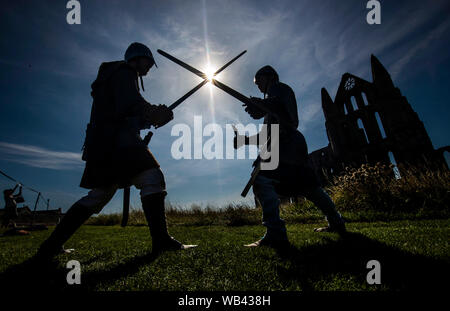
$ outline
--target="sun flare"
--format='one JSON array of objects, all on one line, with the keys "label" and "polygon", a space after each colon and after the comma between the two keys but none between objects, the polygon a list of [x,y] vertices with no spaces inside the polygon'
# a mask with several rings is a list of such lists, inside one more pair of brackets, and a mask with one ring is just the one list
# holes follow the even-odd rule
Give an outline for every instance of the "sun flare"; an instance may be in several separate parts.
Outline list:
[{"label": "sun flare", "polygon": [[212,66],[208,65],[207,65],[204,71],[207,77],[208,81],[211,81],[214,77],[215,70]]}]

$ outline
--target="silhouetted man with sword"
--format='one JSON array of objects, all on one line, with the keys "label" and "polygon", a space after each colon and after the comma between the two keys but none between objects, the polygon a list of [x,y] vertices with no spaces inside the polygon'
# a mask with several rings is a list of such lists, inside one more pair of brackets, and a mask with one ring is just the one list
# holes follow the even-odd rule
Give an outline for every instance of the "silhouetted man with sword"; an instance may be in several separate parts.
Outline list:
[{"label": "silhouetted man with sword", "polygon": [[[167,230],[164,202],[167,193],[163,174],[158,163],[139,134],[141,129],[150,128],[150,126],[161,127],[173,119],[173,111],[164,105],[151,105],[140,95],[138,78],[143,89],[142,77],[146,75],[155,63],[152,53],[147,46],[135,42],[130,45],[125,53],[124,61],[101,63],[97,78],[92,85],[92,93],[93,101],[90,121],[87,128],[83,156],[86,163],[80,186],[92,190],[72,206],[50,236],[41,246],[36,256],[40,259],[50,259],[59,253],[64,252],[63,245],[90,216],[101,211],[104,206],[111,200],[117,189],[133,185],[140,190],[141,202],[152,236],[152,252],[156,253],[166,250],[178,250],[193,247],[193,245],[184,245],[170,236]],[[184,96],[179,102],[188,97]]]},{"label": "silhouetted man with sword", "polygon": [[[250,102],[245,104],[245,111],[249,113],[252,118],[257,119],[264,118],[264,123],[270,128],[271,124],[279,123],[279,166],[274,170],[257,170],[253,177],[253,190],[254,194],[263,207],[263,224],[267,229],[265,235],[260,240],[245,246],[254,247],[264,245],[279,247],[288,246],[288,240],[284,221],[280,218],[279,211],[280,202],[279,195],[292,196],[302,195],[313,202],[325,215],[329,223],[327,227],[314,229],[320,232],[337,232],[342,234],[346,231],[343,219],[336,209],[334,204],[329,196],[320,186],[312,170],[307,161],[308,152],[306,142],[302,134],[296,130],[299,124],[295,94],[289,86],[280,82],[277,72],[270,66],[265,66],[256,73],[254,81],[258,88],[264,95],[264,99],[250,98]],[[266,142],[260,140],[259,134],[255,137],[235,137],[234,144],[236,149],[245,144],[255,142],[260,146]],[[253,165],[257,166],[262,159],[258,158]],[[269,131],[269,140],[271,135]]]}]

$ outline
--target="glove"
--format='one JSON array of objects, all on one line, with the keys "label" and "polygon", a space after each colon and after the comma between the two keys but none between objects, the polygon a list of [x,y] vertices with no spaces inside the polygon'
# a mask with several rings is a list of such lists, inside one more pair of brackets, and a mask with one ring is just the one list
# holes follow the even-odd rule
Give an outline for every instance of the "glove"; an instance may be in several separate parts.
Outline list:
[{"label": "glove", "polygon": [[255,104],[254,105],[250,105],[244,104],[243,106],[247,107],[245,109],[245,111],[254,119],[259,119],[265,116],[266,113],[258,108],[257,107],[256,105],[262,105],[262,99],[254,97],[250,97],[251,101]]},{"label": "glove", "polygon": [[156,124],[155,123],[156,128],[162,127],[163,126],[169,122],[174,119],[173,111],[169,109],[166,105],[159,105],[158,107]]},{"label": "glove", "polygon": [[173,112],[165,105],[160,105],[156,106],[156,105],[147,104],[146,106],[145,104],[144,114],[144,118],[146,123],[154,126],[158,128],[163,126],[169,122],[173,119]]}]

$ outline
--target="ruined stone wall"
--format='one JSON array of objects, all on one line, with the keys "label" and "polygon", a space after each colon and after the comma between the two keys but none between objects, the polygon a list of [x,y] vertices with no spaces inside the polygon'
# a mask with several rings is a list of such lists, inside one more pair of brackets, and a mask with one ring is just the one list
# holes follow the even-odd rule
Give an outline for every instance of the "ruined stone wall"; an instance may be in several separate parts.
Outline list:
[{"label": "ruined stone wall", "polygon": [[322,88],[322,106],[325,118],[325,124],[329,142],[328,146],[310,153],[309,159],[320,179],[325,183],[327,178],[342,171],[347,166],[358,167],[365,163],[374,164],[378,162],[389,163],[393,161],[406,167],[410,165],[419,166],[425,165],[438,167],[447,166],[442,153],[435,150],[423,124],[416,113],[397,87],[395,87],[389,74],[376,57],[372,55],[371,59],[373,83],[347,73],[343,75],[334,100],[332,100],[326,89]]}]

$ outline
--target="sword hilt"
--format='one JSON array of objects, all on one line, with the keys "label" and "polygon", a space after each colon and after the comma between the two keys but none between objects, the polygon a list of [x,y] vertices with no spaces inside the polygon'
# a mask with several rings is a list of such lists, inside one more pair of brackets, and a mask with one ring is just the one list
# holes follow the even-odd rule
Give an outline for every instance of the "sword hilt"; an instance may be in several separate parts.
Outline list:
[{"label": "sword hilt", "polygon": [[149,131],[146,135],[143,140],[146,145],[148,145],[153,135],[153,132]]}]

